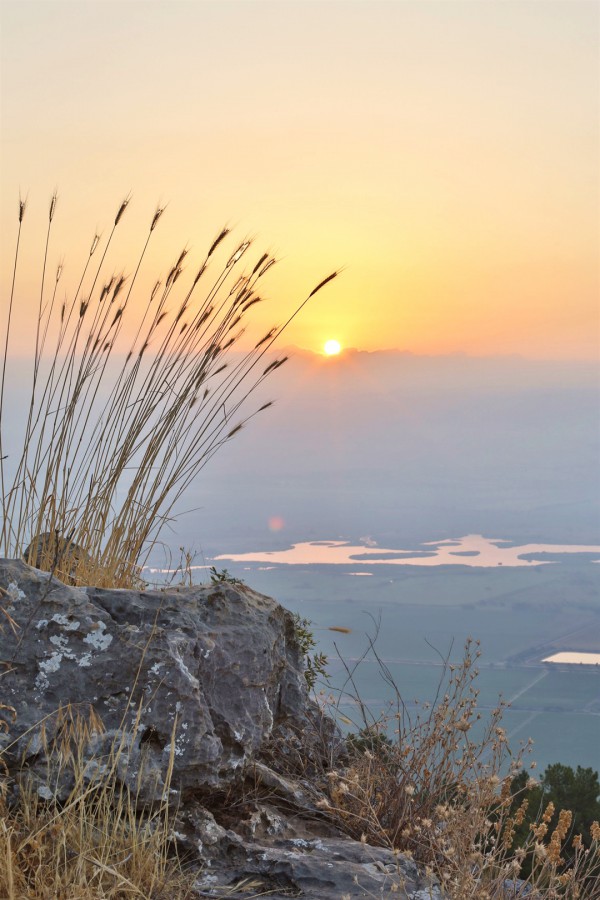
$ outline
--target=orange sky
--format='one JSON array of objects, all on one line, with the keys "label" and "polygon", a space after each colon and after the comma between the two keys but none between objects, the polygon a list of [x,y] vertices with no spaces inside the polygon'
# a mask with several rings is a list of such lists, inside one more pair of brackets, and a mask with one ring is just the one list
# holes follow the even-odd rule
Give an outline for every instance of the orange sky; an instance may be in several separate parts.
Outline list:
[{"label": "orange sky", "polygon": [[[147,267],[148,280],[164,275],[184,244],[191,246],[192,268],[223,223],[235,224],[237,237],[256,236],[257,250],[270,249],[282,258],[269,280],[270,305],[257,309],[257,330],[286,318],[295,303],[335,267],[346,266],[343,275],[317,297],[290,330],[284,341],[318,351],[328,337],[361,349],[398,348],[419,353],[519,353],[531,357],[590,358],[598,354],[599,6],[592,1],[428,0],[305,2],[246,0],[87,2],[4,0],[1,5],[1,132],[2,296],[6,298],[16,231],[19,187],[29,197],[18,300],[26,314],[33,309],[42,256],[48,198],[56,185],[60,194],[50,259],[65,258],[64,287],[73,285],[95,228],[106,231],[123,196],[131,190],[133,199],[120,241],[121,265],[129,271],[157,202],[168,202]],[[15,334],[25,348],[25,324]]]}]

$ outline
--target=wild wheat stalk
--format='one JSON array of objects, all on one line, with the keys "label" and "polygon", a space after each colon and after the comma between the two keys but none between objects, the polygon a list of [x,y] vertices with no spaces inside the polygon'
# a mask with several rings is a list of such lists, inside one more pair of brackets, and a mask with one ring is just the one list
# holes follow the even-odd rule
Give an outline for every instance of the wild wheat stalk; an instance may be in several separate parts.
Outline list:
[{"label": "wild wheat stalk", "polygon": [[[0,482],[3,520],[0,551],[9,557],[22,554],[28,544],[46,534],[29,560],[78,583],[88,580],[107,585],[134,585],[140,568],[179,497],[214,453],[270,402],[248,412],[248,400],[256,389],[286,361],[285,357],[265,363],[264,357],[298,312],[337,272],[320,282],[283,325],[274,326],[250,349],[232,356],[246,328],[248,314],[262,299],[256,291],[276,260],[264,253],[249,268],[242,269],[253,244],[246,239],[223,261],[206,287],[201,290],[229,232],[222,228],[188,286],[177,296],[188,251],[184,248],[163,281],[158,280],[144,304],[133,294],[163,208],[156,209],[130,277],[104,274],[107,253],[130,199],[122,201],[105,245],[95,233],[73,296],[59,303],[56,290],[63,271],[59,263],[52,290],[46,286],[51,230],[58,198],[52,195],[43,258],[32,365],[33,377],[22,449],[16,460],[11,460],[12,478],[8,480],[5,462],[0,459]],[[24,204],[20,201],[18,234],[0,387],[1,413],[8,368],[12,303],[16,285]],[[124,359],[116,356],[124,327],[133,337]],[[1,435],[6,426],[0,414],[0,448],[7,446]]]}]

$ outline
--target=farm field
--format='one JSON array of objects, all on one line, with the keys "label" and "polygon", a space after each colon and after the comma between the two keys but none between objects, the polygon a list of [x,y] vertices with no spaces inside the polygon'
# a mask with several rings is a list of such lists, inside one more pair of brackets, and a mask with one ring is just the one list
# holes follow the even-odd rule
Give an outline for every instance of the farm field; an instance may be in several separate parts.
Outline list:
[{"label": "farm field", "polygon": [[[386,684],[370,649],[367,635],[376,635],[375,649],[389,669],[406,705],[415,710],[414,701],[433,700],[443,669],[443,657],[459,660],[467,636],[480,640],[479,704],[483,714],[496,706],[500,694],[511,703],[503,722],[516,747],[530,737],[535,741],[531,758],[541,770],[555,761],[600,769],[600,667],[544,665],[540,660],[551,651],[574,649],[598,650],[600,629],[600,566],[570,558],[569,562],[521,569],[476,568],[441,566],[430,569],[378,565],[370,576],[351,576],[349,567],[321,565],[300,566],[224,563],[230,572],[312,622],[318,647],[329,656],[330,689],[339,690],[347,677],[346,666],[352,667],[367,651],[354,676],[361,698],[375,714],[393,699],[394,691]],[[357,708],[349,697],[339,707],[352,720]],[[331,633],[330,627],[351,628],[351,634]]]}]

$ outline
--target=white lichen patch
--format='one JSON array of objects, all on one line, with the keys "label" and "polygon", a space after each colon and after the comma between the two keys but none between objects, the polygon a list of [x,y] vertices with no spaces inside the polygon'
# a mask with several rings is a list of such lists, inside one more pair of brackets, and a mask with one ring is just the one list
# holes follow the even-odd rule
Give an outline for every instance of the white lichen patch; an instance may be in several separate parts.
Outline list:
[{"label": "white lichen patch", "polygon": [[185,752],[186,744],[189,744],[189,737],[184,734],[179,734],[174,741],[166,745],[163,749],[163,754],[170,755],[173,747],[173,752],[176,757],[182,756]]},{"label": "white lichen patch", "polygon": [[306,849],[317,849],[322,851],[326,851],[325,847],[320,840],[308,840],[301,838],[293,838],[295,839],[290,839],[290,843],[295,846]]},{"label": "white lichen patch", "polygon": [[47,785],[40,785],[37,789],[38,796],[45,800],[51,800],[55,797],[52,791]]},{"label": "white lichen patch", "polygon": [[56,651],[47,659],[39,663],[39,673],[35,681],[35,686],[38,691],[43,691],[48,687],[49,683],[48,675],[58,671],[63,658],[63,653]]},{"label": "white lichen patch", "polygon": [[208,844],[214,844],[221,840],[225,832],[223,828],[216,823],[216,821],[209,819],[202,823],[202,833],[204,842]]},{"label": "white lichen patch", "polygon": [[53,652],[45,659],[39,663],[39,672],[35,682],[35,686],[38,691],[43,691],[49,686],[49,675],[55,672],[59,669],[63,659],[72,660],[76,660],[77,658],[73,650],[68,647],[68,639],[63,635],[54,635],[49,638],[49,642],[57,649]]},{"label": "white lichen patch", "polygon": [[312,843],[307,840],[300,838],[290,839],[290,843],[297,847],[305,849],[312,849]]},{"label": "white lichen patch", "polygon": [[162,662],[157,662],[148,670],[149,674],[158,675],[160,671],[161,667],[165,664]]},{"label": "white lichen patch", "polygon": [[42,661],[39,665],[40,670],[46,675],[57,671],[63,658],[63,654],[59,652],[55,652],[46,660]]},{"label": "white lichen patch", "polygon": [[[194,883],[199,889],[208,888],[213,885],[216,885],[219,881],[218,877],[213,875],[203,875]],[[201,852],[202,846],[202,842],[198,840],[198,847]]]},{"label": "white lichen patch", "polygon": [[91,667],[91,653],[85,653],[80,659],[78,663],[80,667]]},{"label": "white lichen patch", "polygon": [[57,613],[52,617],[51,621],[57,624],[62,626],[66,631],[74,631],[78,629],[80,625],[80,622],[76,620],[71,620],[66,616],[62,614]]},{"label": "white lichen patch", "polygon": [[16,582],[13,581],[8,584],[6,591],[8,597],[10,602],[13,603],[26,599],[26,594],[21,590]]},{"label": "white lichen patch", "polygon": [[99,621],[96,628],[88,633],[83,639],[84,642],[90,644],[95,649],[99,651],[106,650],[112,642],[113,638],[109,633],[106,633],[106,626],[104,622]]},{"label": "white lichen patch", "polygon": [[49,641],[60,650],[65,658],[70,659],[76,659],[75,655],[72,650],[69,649],[68,644],[68,639],[63,635],[54,635],[49,638]]},{"label": "white lichen patch", "polygon": [[36,626],[35,626],[37,630],[40,630],[48,626],[48,620],[46,619],[40,619],[36,624]]}]

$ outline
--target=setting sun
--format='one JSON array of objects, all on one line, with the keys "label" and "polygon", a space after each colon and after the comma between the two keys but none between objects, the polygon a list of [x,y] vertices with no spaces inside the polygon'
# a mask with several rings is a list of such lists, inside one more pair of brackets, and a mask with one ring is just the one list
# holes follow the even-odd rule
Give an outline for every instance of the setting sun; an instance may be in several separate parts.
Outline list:
[{"label": "setting sun", "polygon": [[332,339],[327,341],[324,345],[324,353],[329,356],[332,355],[338,355],[341,351],[341,344],[336,340]]}]

